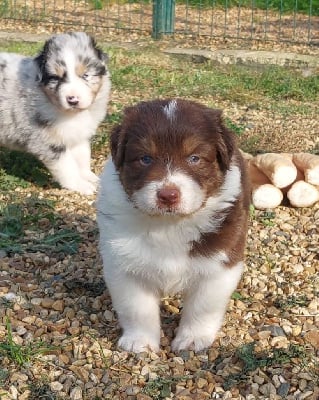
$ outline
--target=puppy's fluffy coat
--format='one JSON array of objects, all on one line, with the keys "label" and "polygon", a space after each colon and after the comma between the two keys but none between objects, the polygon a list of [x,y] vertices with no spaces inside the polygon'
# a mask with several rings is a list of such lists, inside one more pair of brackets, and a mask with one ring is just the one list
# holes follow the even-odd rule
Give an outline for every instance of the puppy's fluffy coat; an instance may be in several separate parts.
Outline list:
[{"label": "puppy's fluffy coat", "polygon": [[97,204],[100,235],[100,247],[103,259],[105,279],[123,332],[118,345],[128,351],[140,352],[150,349],[155,351],[159,350],[160,334],[159,301],[161,296],[178,292],[183,292],[183,308],[181,321],[171,348],[176,351],[193,347],[197,352],[211,345],[222,323],[224,314],[231,294],[237,285],[243,270],[243,259],[249,202],[249,191],[243,159],[235,145],[234,135],[222,123],[221,112],[190,101],[176,99],[144,102],[125,110],[122,123],[113,130],[111,137],[111,149],[112,157],[107,163],[101,177],[101,187]]},{"label": "puppy's fluffy coat", "polygon": [[93,38],[82,32],[75,32],[52,36],[45,44],[40,54],[33,58],[11,53],[0,53],[0,145],[32,153],[42,161],[62,187],[88,194],[93,193],[98,179],[90,169],[90,139],[105,116],[110,87],[110,80],[106,65],[107,55],[97,48]]}]

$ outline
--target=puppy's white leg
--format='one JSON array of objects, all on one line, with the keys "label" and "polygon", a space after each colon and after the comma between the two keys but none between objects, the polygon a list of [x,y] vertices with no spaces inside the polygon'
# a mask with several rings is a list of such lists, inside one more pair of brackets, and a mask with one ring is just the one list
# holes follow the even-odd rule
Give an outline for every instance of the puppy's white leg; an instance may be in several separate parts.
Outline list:
[{"label": "puppy's white leg", "polygon": [[66,149],[57,159],[53,161],[45,162],[45,164],[52,174],[55,180],[64,188],[72,190],[77,191],[83,194],[89,195],[94,193],[96,189],[96,185],[89,181],[84,179],[83,178],[80,172],[79,166],[72,153],[69,149]]},{"label": "puppy's white leg", "polygon": [[79,167],[81,175],[82,175],[83,179],[87,180],[96,185],[98,183],[99,179],[91,170],[91,152],[90,143],[88,142],[82,142],[82,143],[72,148],[71,151]]},{"label": "puppy's white leg", "polygon": [[134,278],[128,277],[125,275],[111,282],[107,279],[107,284],[111,294],[113,305],[118,315],[120,325],[123,329],[123,333],[118,343],[119,346],[125,350],[138,353],[151,350],[155,352],[159,350],[160,334],[159,300],[153,292],[137,282]]},{"label": "puppy's white leg", "polygon": [[182,318],[175,338],[172,343],[172,350],[176,351],[193,348],[195,351],[199,351],[210,346],[213,342],[218,331],[222,324],[226,308],[232,293],[236,287],[240,278],[244,264],[241,262],[231,268],[222,267],[222,269],[217,275],[212,278],[204,278],[197,284],[195,288],[191,288],[185,297]]}]

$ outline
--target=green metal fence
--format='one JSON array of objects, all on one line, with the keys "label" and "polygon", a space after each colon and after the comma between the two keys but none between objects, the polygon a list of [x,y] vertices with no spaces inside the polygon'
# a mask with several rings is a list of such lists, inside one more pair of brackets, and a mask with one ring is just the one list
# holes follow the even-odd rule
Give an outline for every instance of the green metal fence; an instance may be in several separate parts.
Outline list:
[{"label": "green metal fence", "polygon": [[35,30],[45,30],[56,31],[80,29],[84,29],[95,34],[127,34],[134,37],[149,35],[159,37],[163,34],[168,34],[186,38],[191,37],[226,38],[263,41],[299,43],[310,45],[319,45],[319,0],[178,0],[175,5],[175,0],[144,0],[45,0],[0,0],[0,15],[1,29],[8,27],[21,30],[31,26]]}]

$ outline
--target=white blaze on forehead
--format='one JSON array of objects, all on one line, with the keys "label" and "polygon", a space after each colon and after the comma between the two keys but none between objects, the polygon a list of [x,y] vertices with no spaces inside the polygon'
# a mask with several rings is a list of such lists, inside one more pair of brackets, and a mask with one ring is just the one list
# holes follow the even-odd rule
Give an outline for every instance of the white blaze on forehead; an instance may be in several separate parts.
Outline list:
[{"label": "white blaze on forehead", "polygon": [[76,61],[74,51],[71,50],[66,48],[63,52],[63,59],[65,63],[68,75],[75,75]]},{"label": "white blaze on forehead", "polygon": [[163,110],[165,115],[166,115],[169,120],[172,121],[174,120],[175,114],[177,110],[177,104],[176,100],[173,100],[169,102],[168,105],[164,106]]}]

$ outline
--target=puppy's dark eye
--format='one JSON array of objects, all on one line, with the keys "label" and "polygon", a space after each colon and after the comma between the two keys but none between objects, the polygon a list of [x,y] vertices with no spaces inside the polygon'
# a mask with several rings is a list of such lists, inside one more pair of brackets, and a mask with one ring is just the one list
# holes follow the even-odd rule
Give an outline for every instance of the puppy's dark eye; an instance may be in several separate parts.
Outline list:
[{"label": "puppy's dark eye", "polygon": [[48,80],[53,82],[58,81],[62,78],[57,75],[50,75],[48,78]]},{"label": "puppy's dark eye", "polygon": [[199,164],[200,160],[200,157],[196,155],[193,155],[189,156],[187,160],[189,164],[194,165],[195,165]]},{"label": "puppy's dark eye", "polygon": [[87,80],[89,79],[89,73],[85,73],[82,75],[82,79]]},{"label": "puppy's dark eye", "polygon": [[145,155],[140,158],[140,163],[144,166],[148,166],[152,164],[153,160],[153,158],[152,157],[148,155]]}]

